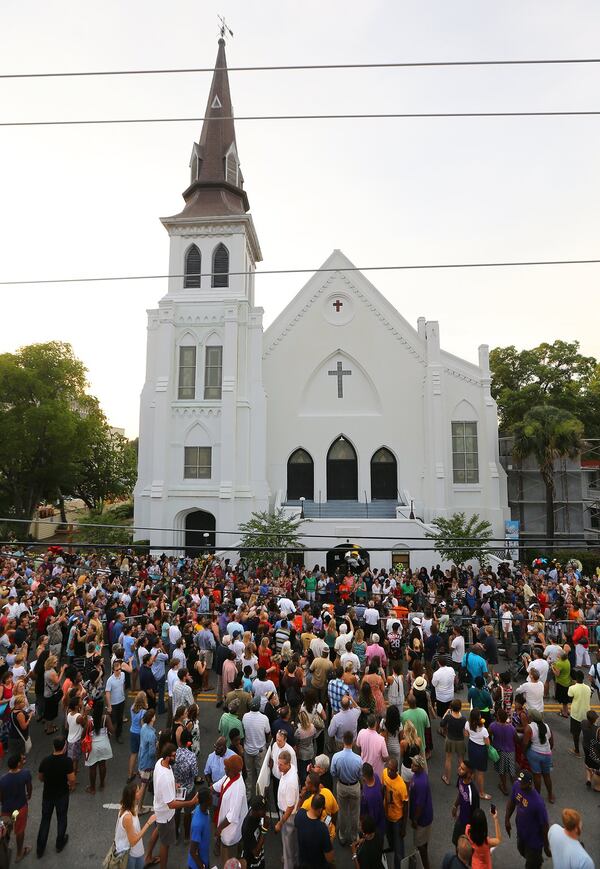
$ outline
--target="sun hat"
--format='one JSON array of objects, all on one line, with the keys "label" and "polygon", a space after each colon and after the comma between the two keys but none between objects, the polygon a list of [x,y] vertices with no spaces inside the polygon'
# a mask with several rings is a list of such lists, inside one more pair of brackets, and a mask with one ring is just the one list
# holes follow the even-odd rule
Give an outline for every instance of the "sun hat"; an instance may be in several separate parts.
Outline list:
[{"label": "sun hat", "polygon": [[422,691],[426,689],[428,683],[425,677],[419,675],[415,680],[413,684],[413,688],[419,691]]}]

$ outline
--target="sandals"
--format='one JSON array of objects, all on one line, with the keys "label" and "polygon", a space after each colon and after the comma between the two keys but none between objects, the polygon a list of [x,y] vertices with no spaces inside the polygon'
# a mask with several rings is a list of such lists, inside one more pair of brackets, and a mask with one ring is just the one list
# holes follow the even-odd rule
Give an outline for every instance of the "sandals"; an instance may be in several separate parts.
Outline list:
[{"label": "sandals", "polygon": [[161,862],[159,857],[153,857],[148,861],[144,863],[144,869],[146,869],[151,866],[157,865]]},{"label": "sandals", "polygon": [[16,857],[15,862],[17,863],[19,862],[27,856],[31,851],[31,847],[29,846],[25,846],[21,855]]},{"label": "sandals", "polygon": [[480,793],[480,798],[484,800],[491,800],[492,798],[491,794],[483,793],[481,795]]},{"label": "sandals", "polygon": [[51,735],[58,732],[58,727],[54,727],[49,730],[46,730],[45,733],[47,735]]},{"label": "sandals", "polygon": [[450,784],[450,782],[448,778],[444,775],[443,776],[442,774],[441,779],[445,785],[449,786]]}]

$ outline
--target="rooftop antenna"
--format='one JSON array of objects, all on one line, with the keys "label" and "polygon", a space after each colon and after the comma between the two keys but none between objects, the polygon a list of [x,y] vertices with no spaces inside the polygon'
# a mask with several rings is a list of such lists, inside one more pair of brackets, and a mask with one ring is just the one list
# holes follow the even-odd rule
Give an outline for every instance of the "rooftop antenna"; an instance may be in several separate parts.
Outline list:
[{"label": "rooftop antenna", "polygon": [[220,37],[225,40],[227,36],[233,38],[234,34],[230,27],[227,25],[224,17],[218,14],[218,18],[220,22]]}]

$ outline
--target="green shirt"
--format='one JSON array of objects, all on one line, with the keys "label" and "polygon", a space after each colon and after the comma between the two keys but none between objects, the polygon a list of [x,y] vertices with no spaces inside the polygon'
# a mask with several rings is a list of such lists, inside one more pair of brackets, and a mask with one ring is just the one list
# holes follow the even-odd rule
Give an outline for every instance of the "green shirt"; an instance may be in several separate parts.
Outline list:
[{"label": "green shirt", "polygon": [[418,735],[421,740],[421,746],[423,753],[425,750],[425,729],[430,726],[429,718],[426,712],[420,707],[416,707],[415,709],[408,708],[402,713],[401,718],[403,725],[406,721],[410,721],[414,725]]},{"label": "green shirt", "polygon": [[558,673],[556,676],[556,683],[564,687],[569,687],[571,683],[571,666],[568,659],[564,660],[559,659],[555,662],[554,666]]},{"label": "green shirt", "polygon": [[317,581],[315,576],[305,576],[305,586],[307,592],[314,592],[316,588]]},{"label": "green shirt", "polygon": [[403,583],[402,586],[402,590],[403,594],[407,595],[411,595],[414,594],[415,588],[414,590],[414,585],[411,583]]},{"label": "green shirt", "polygon": [[229,735],[231,730],[238,729],[240,733],[240,737],[244,740],[244,731],[243,724],[238,717],[234,714],[227,712],[221,716],[218,728],[219,734],[225,737],[227,742],[227,747],[231,746]]}]

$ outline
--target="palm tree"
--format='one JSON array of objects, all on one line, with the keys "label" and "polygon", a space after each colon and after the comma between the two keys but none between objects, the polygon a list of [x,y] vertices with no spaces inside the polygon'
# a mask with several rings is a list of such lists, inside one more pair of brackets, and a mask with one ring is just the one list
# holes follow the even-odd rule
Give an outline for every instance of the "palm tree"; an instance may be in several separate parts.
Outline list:
[{"label": "palm tree", "polygon": [[555,491],[554,468],[555,459],[574,458],[581,452],[583,445],[583,423],[569,412],[550,405],[542,405],[531,408],[525,415],[522,421],[513,427],[514,444],[513,456],[520,461],[529,456],[535,457],[545,486],[546,494],[546,533],[549,547],[553,545],[555,533],[554,502]]}]

